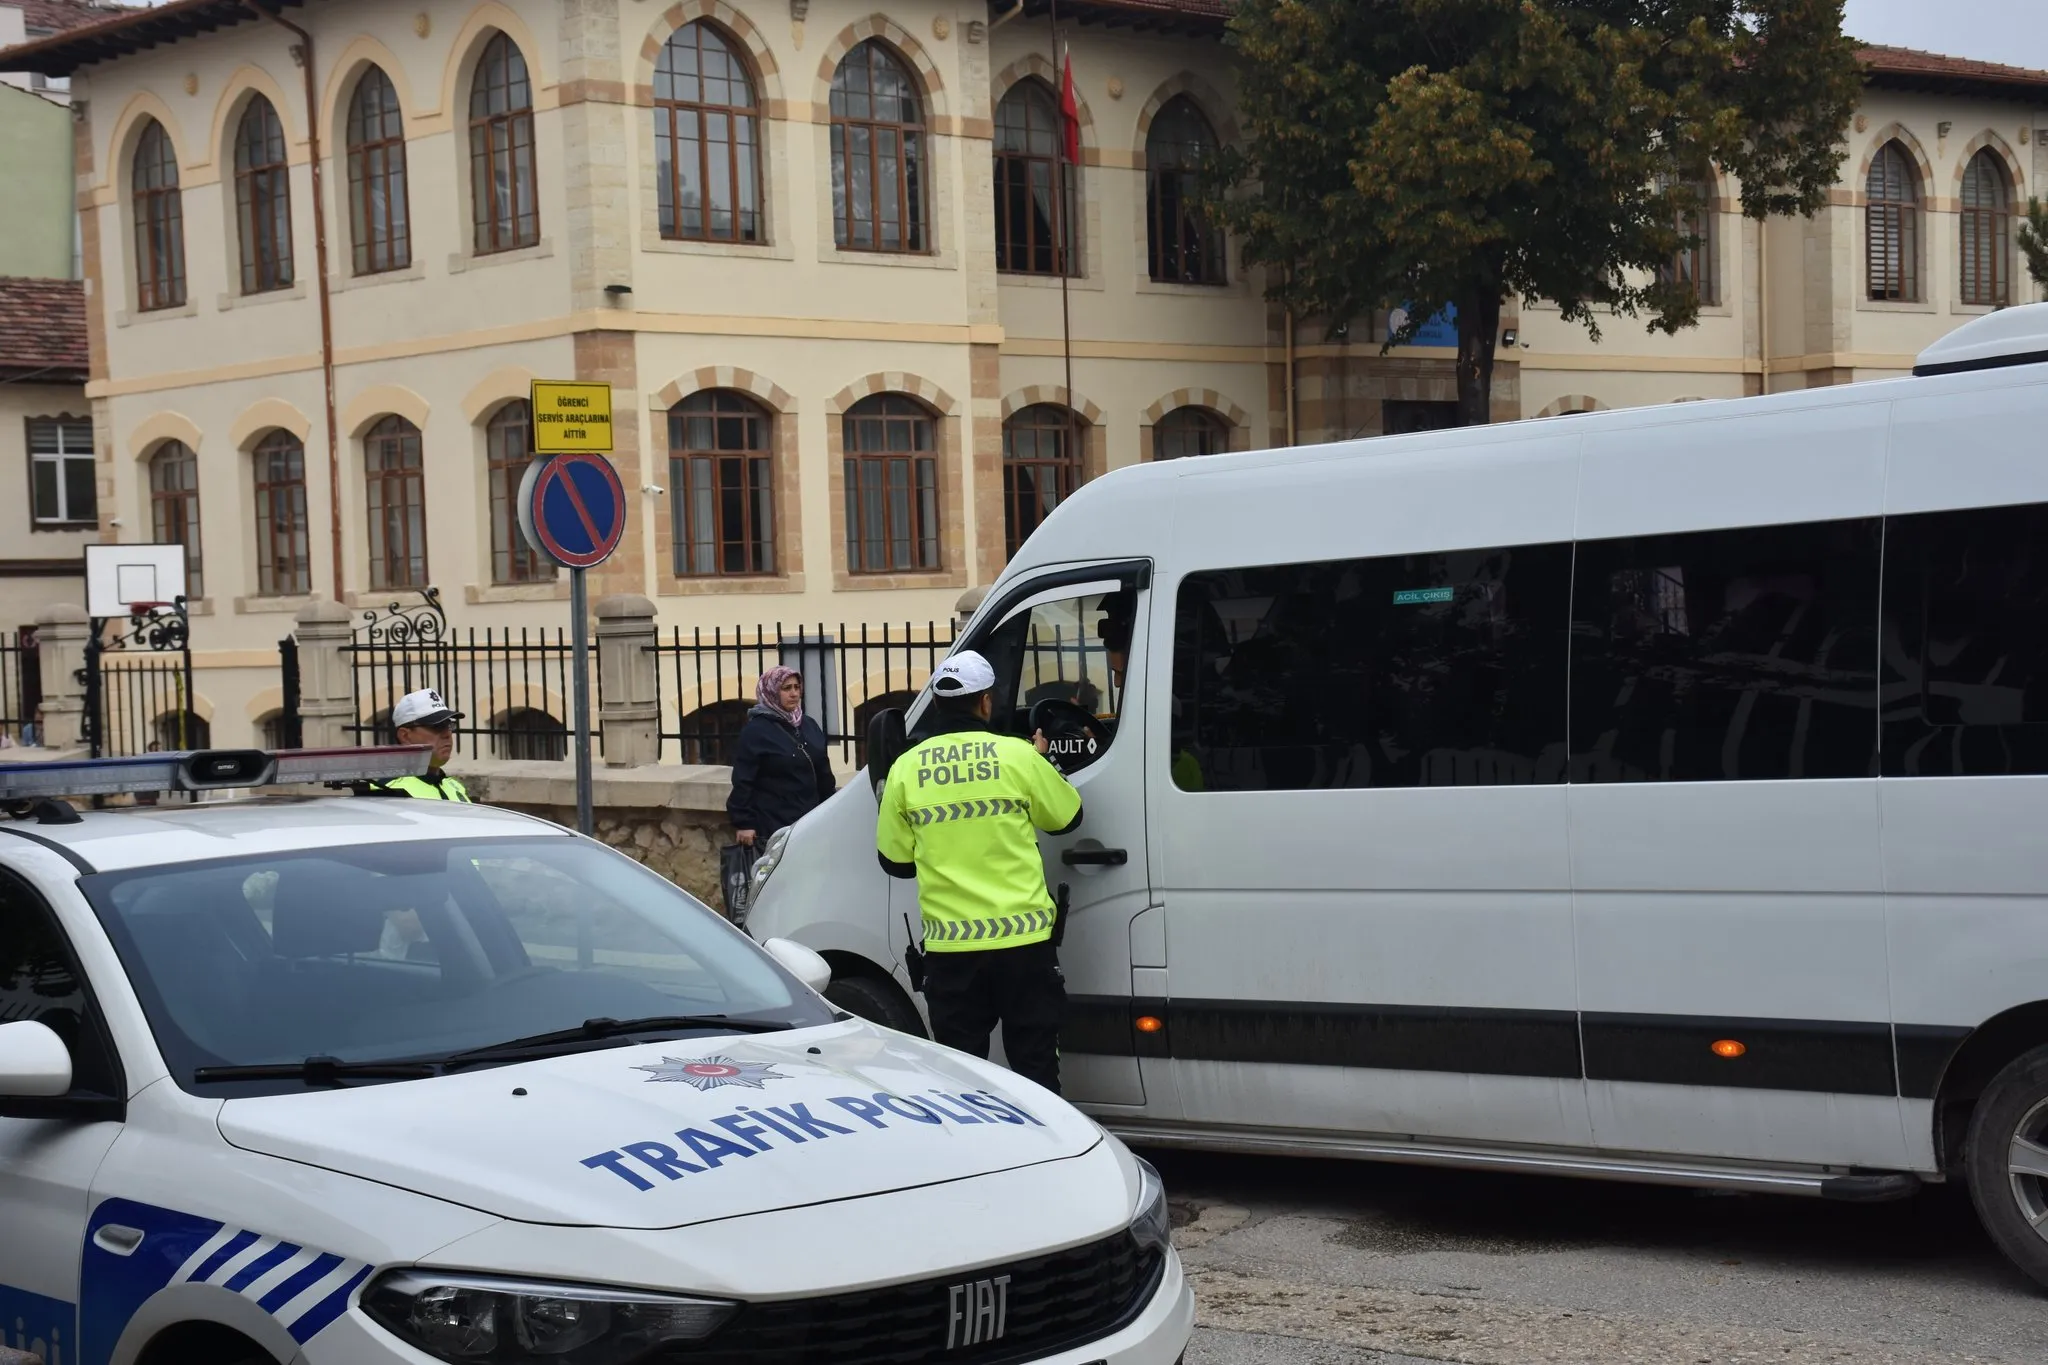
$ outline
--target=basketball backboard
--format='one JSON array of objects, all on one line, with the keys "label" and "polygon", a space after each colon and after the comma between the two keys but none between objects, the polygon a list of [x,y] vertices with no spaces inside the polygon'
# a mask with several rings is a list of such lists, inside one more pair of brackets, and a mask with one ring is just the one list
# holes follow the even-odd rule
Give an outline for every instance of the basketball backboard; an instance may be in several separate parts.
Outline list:
[{"label": "basketball backboard", "polygon": [[169,604],[186,592],[186,550],[181,544],[97,544],[85,546],[87,612],[94,618],[130,617],[140,604]]}]

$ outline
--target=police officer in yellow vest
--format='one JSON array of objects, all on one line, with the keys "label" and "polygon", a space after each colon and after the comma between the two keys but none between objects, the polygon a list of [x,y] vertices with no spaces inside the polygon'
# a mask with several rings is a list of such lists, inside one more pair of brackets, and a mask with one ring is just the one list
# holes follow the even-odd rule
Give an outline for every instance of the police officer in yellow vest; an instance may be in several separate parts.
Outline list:
[{"label": "police officer in yellow vest", "polygon": [[393,708],[391,718],[399,744],[432,746],[427,776],[407,776],[366,784],[356,790],[364,795],[448,800],[467,803],[471,800],[462,781],[446,774],[443,768],[453,751],[456,724],[464,715],[449,708],[435,689],[423,689],[406,694]]},{"label": "police officer in yellow vest", "polygon": [[1048,892],[1036,832],[1065,833],[1081,823],[1081,796],[1045,756],[1043,736],[1031,742],[992,731],[994,672],[982,655],[966,650],[947,659],[934,673],[933,715],[919,728],[927,735],[892,764],[881,799],[877,835],[879,860],[890,875],[918,881],[925,954],[925,994],[936,1041],[987,1058],[992,1030],[1000,1022],[1010,1069],[1058,1093],[1058,1036],[1065,995],[1053,937],[1055,908]]}]

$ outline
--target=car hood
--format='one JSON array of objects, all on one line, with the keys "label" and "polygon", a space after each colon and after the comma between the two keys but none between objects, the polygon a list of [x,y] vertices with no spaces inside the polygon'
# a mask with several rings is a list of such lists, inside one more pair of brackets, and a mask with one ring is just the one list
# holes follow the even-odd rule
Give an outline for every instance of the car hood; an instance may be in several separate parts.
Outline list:
[{"label": "car hood", "polygon": [[1102,1141],[1096,1125],[1029,1081],[955,1052],[858,1021],[781,1034],[683,1040],[605,1049],[422,1080],[226,1101],[217,1120],[225,1140],[239,1148],[358,1176],[515,1220],[569,1226],[666,1228],[952,1181],[1072,1157]]}]

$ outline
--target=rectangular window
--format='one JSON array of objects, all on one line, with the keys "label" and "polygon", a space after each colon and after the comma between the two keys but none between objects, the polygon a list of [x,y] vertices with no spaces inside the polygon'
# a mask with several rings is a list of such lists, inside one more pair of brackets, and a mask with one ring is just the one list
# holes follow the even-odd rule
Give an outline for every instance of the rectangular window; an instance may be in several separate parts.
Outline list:
[{"label": "rectangular window", "polygon": [[1883,627],[1883,772],[1885,776],[2048,774],[2048,505],[2035,504],[1891,517],[1886,529]]},{"label": "rectangular window", "polygon": [[30,460],[32,518],[37,525],[79,525],[96,523],[96,488],[91,423],[61,419],[30,419],[27,425]]},{"label": "rectangular window", "polygon": [[1572,781],[1631,782],[1863,777],[1876,775],[1876,689],[1880,522],[1866,519],[1580,542],[1573,588],[1571,680]]},{"label": "rectangular window", "polygon": [[1555,783],[1565,780],[1567,626],[1572,564],[1571,545],[1551,544],[1204,572],[1190,575],[1179,587],[1174,662],[1173,774],[1185,790],[1283,790]]}]

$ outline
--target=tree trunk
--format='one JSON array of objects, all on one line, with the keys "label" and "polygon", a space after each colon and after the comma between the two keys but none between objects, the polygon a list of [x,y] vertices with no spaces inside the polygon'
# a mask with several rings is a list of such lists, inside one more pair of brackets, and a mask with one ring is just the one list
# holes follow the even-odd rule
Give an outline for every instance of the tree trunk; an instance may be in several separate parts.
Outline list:
[{"label": "tree trunk", "polygon": [[1490,422],[1492,378],[1502,302],[1498,295],[1458,300],[1458,354],[1455,367],[1459,426],[1483,425]]}]

